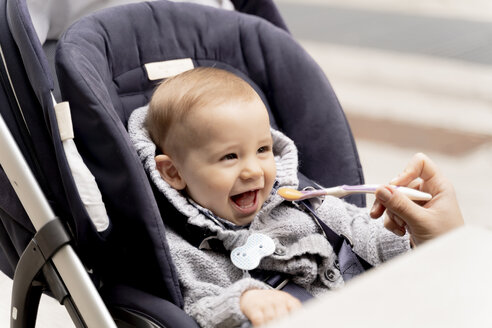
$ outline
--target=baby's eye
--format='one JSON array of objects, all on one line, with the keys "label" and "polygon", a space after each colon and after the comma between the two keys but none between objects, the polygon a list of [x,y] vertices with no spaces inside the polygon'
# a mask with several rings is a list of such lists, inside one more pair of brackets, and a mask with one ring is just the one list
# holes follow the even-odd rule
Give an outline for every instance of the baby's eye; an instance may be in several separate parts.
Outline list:
[{"label": "baby's eye", "polygon": [[271,148],[270,146],[264,146],[260,147],[257,151],[258,153],[262,153],[269,152]]},{"label": "baby's eye", "polygon": [[237,154],[233,153],[231,153],[226,155],[221,159],[224,160],[231,160],[239,158],[237,156]]}]

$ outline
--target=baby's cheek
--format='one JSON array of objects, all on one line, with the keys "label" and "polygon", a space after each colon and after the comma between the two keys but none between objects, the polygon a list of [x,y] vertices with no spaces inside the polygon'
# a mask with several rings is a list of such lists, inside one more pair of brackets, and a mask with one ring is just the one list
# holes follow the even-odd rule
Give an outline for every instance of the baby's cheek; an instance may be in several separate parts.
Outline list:
[{"label": "baby's cheek", "polygon": [[267,169],[265,170],[268,172],[267,174],[270,178],[274,180],[276,176],[276,170],[277,172],[276,164],[273,158],[272,158],[269,164]]},{"label": "baby's cheek", "polygon": [[265,185],[268,187],[269,191],[271,190],[274,184],[276,177],[276,171],[277,170],[273,169],[266,175],[265,180]]},{"label": "baby's cheek", "polygon": [[233,185],[233,184],[229,182],[227,178],[222,176],[218,176],[213,179],[212,180],[207,182],[206,187],[207,191],[209,194],[209,196],[216,195],[216,196],[221,195],[229,195],[231,189]]}]

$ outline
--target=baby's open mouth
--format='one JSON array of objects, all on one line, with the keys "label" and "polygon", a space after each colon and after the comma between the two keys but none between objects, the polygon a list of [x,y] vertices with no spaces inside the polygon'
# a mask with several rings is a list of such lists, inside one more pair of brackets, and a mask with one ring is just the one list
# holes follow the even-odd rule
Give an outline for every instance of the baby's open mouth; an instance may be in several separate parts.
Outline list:
[{"label": "baby's open mouth", "polygon": [[245,211],[255,208],[256,208],[257,202],[257,196],[258,190],[252,190],[254,191],[249,191],[239,194],[230,197],[232,201],[240,210]]}]

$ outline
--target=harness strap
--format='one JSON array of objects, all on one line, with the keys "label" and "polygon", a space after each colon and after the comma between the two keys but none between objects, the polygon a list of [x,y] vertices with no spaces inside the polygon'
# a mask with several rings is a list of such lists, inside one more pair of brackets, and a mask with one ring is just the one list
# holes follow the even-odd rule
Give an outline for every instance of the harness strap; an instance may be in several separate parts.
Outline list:
[{"label": "harness strap", "polygon": [[372,265],[353,251],[353,246],[349,238],[343,235],[338,235],[322,221],[311,207],[307,201],[301,201],[302,207],[306,209],[310,213],[314,220],[323,231],[328,241],[329,241],[338,257],[338,265],[344,281],[347,281],[367,270],[371,269]]},{"label": "harness strap", "polygon": [[262,281],[272,287],[272,288],[286,292],[300,300],[302,303],[315,297],[311,294],[304,288],[291,281],[290,276],[281,273],[262,270],[261,269],[251,270],[250,273],[251,277],[258,280]]}]

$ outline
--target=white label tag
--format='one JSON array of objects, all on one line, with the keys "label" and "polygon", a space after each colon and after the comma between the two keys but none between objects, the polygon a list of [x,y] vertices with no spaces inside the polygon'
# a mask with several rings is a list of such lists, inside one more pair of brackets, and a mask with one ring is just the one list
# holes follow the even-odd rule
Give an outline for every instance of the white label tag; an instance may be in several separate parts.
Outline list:
[{"label": "white label tag", "polygon": [[62,141],[69,139],[73,139],[74,135],[72,123],[69,102],[60,102],[62,103],[57,103],[54,107],[57,120],[59,129],[60,137]]},{"label": "white label tag", "polygon": [[157,62],[148,63],[144,65],[148,76],[149,80],[157,80],[166,78],[171,77],[186,71],[194,68],[191,58],[182,58],[184,59],[179,59]]}]

